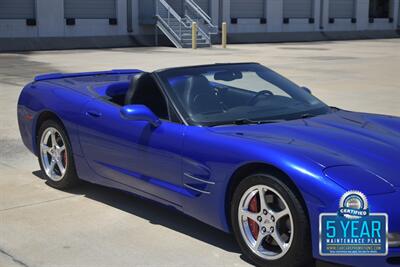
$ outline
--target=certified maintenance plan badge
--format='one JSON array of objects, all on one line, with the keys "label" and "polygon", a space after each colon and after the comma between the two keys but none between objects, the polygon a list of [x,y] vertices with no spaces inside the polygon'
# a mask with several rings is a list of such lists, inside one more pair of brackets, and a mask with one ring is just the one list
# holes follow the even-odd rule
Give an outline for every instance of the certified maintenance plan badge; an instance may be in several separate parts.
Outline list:
[{"label": "certified maintenance plan badge", "polygon": [[368,202],[365,195],[358,191],[349,191],[344,194],[340,200],[339,209],[337,213],[324,213],[320,214],[319,228],[320,232],[320,239],[319,248],[321,256],[385,256],[388,252],[388,218],[387,214],[381,213],[369,213]]}]

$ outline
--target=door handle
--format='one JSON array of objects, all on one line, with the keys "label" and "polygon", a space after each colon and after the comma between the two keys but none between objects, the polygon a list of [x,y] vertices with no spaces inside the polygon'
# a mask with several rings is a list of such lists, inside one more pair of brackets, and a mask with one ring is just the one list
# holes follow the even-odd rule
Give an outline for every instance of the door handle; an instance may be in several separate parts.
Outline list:
[{"label": "door handle", "polygon": [[101,117],[102,115],[100,112],[91,110],[89,111],[88,112],[87,110],[86,115],[97,118]]}]

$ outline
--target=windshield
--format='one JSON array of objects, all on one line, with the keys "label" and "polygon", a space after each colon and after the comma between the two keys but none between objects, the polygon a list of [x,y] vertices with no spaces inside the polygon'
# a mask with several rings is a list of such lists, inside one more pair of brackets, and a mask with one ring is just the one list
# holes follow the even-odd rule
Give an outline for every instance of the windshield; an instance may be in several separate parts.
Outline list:
[{"label": "windshield", "polygon": [[289,120],[315,116],[330,112],[330,108],[304,89],[269,69],[258,64],[230,64],[221,65],[171,69],[160,72],[159,75],[177,106],[187,121],[193,124],[208,126],[230,124],[259,123],[271,121]]}]

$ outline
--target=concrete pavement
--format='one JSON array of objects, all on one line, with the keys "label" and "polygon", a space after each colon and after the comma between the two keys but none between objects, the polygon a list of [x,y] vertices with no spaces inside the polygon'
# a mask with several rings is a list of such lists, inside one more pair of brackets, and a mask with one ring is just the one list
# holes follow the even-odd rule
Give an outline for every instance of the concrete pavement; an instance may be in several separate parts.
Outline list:
[{"label": "concrete pavement", "polygon": [[174,66],[224,62],[256,61],[268,66],[301,85],[309,87],[317,97],[329,104],[346,109],[396,115],[400,117],[400,39],[381,40],[277,44],[232,45],[225,51],[218,47],[193,51],[162,47],[148,48],[56,51],[0,54],[0,266],[248,266],[232,237],[195,220],[154,203],[119,191],[88,184],[69,192],[58,191],[47,186],[41,177],[37,160],[29,153],[20,140],[16,118],[16,103],[22,86],[32,80],[34,75],[47,72],[74,72],[129,68],[137,68],[148,70]]}]

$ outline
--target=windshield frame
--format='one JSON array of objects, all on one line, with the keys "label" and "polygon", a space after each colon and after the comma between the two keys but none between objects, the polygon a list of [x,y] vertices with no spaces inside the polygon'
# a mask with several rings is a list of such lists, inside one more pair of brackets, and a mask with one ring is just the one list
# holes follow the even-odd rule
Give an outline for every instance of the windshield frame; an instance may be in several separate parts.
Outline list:
[{"label": "windshield frame", "polygon": [[[231,125],[237,125],[234,120],[201,122],[203,121],[194,121],[173,91],[174,89],[170,86],[166,77],[167,73],[171,71],[176,71],[187,69],[198,69],[202,68],[205,69],[208,67],[213,70],[218,67],[231,66],[251,65],[261,67],[277,75],[298,87],[298,90],[302,90],[301,87],[278,73],[258,63],[248,62],[250,63],[234,63],[214,64],[180,67],[157,70],[154,73],[157,78],[159,84],[164,90],[172,105],[185,125],[200,126],[208,127],[208,126]],[[255,119],[261,122],[256,124],[262,124],[262,120],[272,121],[281,121],[299,119],[303,116],[310,117],[317,116],[333,112],[329,106],[325,103],[314,96],[313,97],[315,98],[323,105],[315,110],[318,114],[318,110],[323,109],[326,111],[321,114],[313,115],[310,116],[309,112],[314,110],[308,110],[305,112],[298,112],[291,114],[287,114],[281,115],[291,117],[287,119],[284,119],[278,116],[273,118],[273,116],[265,118],[262,117]],[[248,119],[246,118],[239,118],[242,119]]]}]

